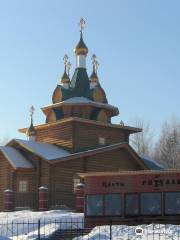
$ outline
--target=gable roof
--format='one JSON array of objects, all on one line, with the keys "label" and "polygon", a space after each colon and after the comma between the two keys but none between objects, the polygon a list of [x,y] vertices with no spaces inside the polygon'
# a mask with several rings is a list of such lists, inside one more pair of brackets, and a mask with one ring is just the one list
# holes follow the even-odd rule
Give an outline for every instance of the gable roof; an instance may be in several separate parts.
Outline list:
[{"label": "gable roof", "polygon": [[122,148],[126,149],[134,158],[137,164],[143,169],[149,169],[149,168],[145,163],[133,149],[127,142],[119,143],[114,144],[96,148],[94,149],[84,151],[75,153],[71,153],[68,151],[56,146],[52,144],[36,142],[37,141],[22,140],[18,139],[14,139],[7,144],[7,145],[12,147],[14,143],[18,144],[23,148],[42,158],[52,164],[56,163],[61,161],[62,162],[88,156],[92,156],[98,154]]},{"label": "gable roof", "polygon": [[33,166],[20,152],[12,147],[6,146],[2,146],[1,145],[0,150],[4,155],[6,158],[15,169],[18,168],[33,168]]},{"label": "gable roof", "polygon": [[67,151],[61,148],[51,144],[46,143],[42,143],[34,141],[25,140],[17,139],[13,139],[12,141],[7,144],[8,145],[12,145],[12,143],[13,141],[17,143],[24,148],[29,151],[33,153],[34,153],[40,157],[41,157],[46,160],[50,161],[54,159],[66,157],[70,155],[70,152]]},{"label": "gable roof", "polygon": [[[137,163],[143,168],[141,169],[149,169],[149,168],[146,164],[139,156],[130,145],[126,142],[121,142],[123,143],[118,143],[101,147],[100,147],[93,149],[81,152],[73,153],[68,156],[67,156],[60,160],[63,161],[71,160],[77,158],[89,156],[95,155],[97,154],[106,152],[114,150],[121,148],[123,148],[127,150],[131,155],[133,155],[136,162]],[[61,159],[56,159],[52,160],[52,164],[54,162],[57,162]]]}]

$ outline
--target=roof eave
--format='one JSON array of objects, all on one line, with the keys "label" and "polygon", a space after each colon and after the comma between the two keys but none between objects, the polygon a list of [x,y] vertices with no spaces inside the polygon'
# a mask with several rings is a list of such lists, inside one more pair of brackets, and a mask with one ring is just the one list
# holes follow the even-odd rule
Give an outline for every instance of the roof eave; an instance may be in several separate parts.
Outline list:
[{"label": "roof eave", "polygon": [[[48,126],[52,125],[61,124],[67,122],[74,121],[78,122],[91,123],[93,124],[107,126],[115,128],[122,129],[128,132],[129,132],[129,134],[135,133],[142,132],[142,130],[143,129],[134,127],[126,126],[121,126],[120,124],[106,123],[94,120],[82,119],[83,118],[74,117],[71,117],[67,118],[51,123],[47,123],[35,126],[34,126],[36,130],[40,129],[45,128]],[[27,129],[28,128],[24,128],[17,130],[22,133],[26,133]]]}]

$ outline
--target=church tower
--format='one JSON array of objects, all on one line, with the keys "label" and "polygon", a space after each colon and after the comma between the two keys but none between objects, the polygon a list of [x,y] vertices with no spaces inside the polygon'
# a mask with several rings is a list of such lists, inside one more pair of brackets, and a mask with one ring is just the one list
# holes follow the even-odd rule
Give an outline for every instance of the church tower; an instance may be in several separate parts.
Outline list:
[{"label": "church tower", "polygon": [[[76,58],[76,66],[72,77],[70,80],[69,70],[71,65],[66,54],[63,59],[64,63],[64,71],[61,78],[52,95],[52,104],[41,108],[46,117],[45,124],[40,125],[33,127],[34,133],[33,137],[36,141],[49,143],[57,145],[73,152],[83,151],[89,149],[93,149],[103,145],[108,145],[121,142],[129,142],[129,134],[139,132],[140,129],[122,125],[122,124],[111,124],[111,118],[119,114],[118,108],[109,104],[107,100],[105,92],[102,87],[98,75],[98,70],[99,64],[94,53],[91,59],[92,61],[92,72],[90,76],[88,76],[86,68],[86,58],[88,53],[88,49],[84,41],[84,35],[83,31],[85,22],[81,17],[79,25],[80,27],[80,39],[74,50]],[[20,129],[20,132],[26,133],[30,130],[26,129]]]}]

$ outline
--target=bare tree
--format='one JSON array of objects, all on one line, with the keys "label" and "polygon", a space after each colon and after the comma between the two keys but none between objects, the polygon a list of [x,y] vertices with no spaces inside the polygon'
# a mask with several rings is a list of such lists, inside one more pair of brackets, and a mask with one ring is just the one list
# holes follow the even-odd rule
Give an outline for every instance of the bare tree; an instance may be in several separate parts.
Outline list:
[{"label": "bare tree", "polygon": [[136,150],[138,154],[143,156],[144,155],[151,156],[152,152],[153,140],[153,132],[151,128],[150,122],[146,122],[140,119],[136,119],[134,122],[134,124],[137,128],[141,128],[142,130],[142,132],[131,135],[130,139],[130,143],[132,147]]},{"label": "bare tree", "polygon": [[161,163],[167,166],[167,168],[180,168],[180,121],[176,119],[173,119],[169,122],[166,121],[163,125],[161,132],[160,138],[157,143],[155,149],[154,158]]}]

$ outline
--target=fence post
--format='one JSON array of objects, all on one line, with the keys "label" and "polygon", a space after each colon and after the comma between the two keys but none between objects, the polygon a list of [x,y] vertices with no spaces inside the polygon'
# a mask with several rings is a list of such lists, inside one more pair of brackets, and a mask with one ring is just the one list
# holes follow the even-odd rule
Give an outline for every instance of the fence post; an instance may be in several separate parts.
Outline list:
[{"label": "fence post", "polygon": [[110,240],[112,240],[112,220],[110,220]]},{"label": "fence post", "polygon": [[78,183],[80,184],[77,184],[75,188],[76,202],[76,212],[80,212],[78,213],[84,212],[84,186],[86,186],[82,183]]},{"label": "fence post", "polygon": [[14,195],[12,190],[8,189],[7,188],[4,192],[4,211],[13,211],[14,209]]},{"label": "fence post", "polygon": [[42,186],[42,187],[39,188],[39,209],[40,211],[44,211],[48,210],[48,188]]},{"label": "fence post", "polygon": [[40,220],[38,220],[38,240],[40,240]]}]

